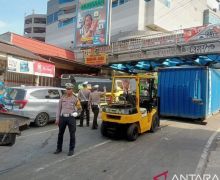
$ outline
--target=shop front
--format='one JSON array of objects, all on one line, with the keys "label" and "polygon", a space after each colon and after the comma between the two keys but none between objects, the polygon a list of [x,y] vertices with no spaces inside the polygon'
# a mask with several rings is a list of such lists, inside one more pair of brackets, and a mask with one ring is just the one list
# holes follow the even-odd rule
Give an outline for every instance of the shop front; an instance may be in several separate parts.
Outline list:
[{"label": "shop front", "polygon": [[[77,61],[77,58],[74,52],[45,43],[8,32],[4,34],[0,35],[0,41],[5,40],[9,43],[16,47],[21,49],[27,52],[21,52],[23,55],[29,53],[28,56],[31,56],[33,60],[33,69],[29,69],[29,71],[26,69],[27,63],[22,65],[22,69],[18,69],[21,67],[17,67],[16,71],[12,69],[12,70],[7,71],[6,76],[7,83],[11,85],[11,83],[16,81],[16,85],[25,84],[31,85],[50,86],[60,86],[60,79],[62,74],[82,74],[99,75],[101,71],[101,67],[83,63]],[[36,63],[36,61],[44,62],[53,65],[48,65],[41,63]],[[41,72],[38,72],[38,66],[42,67]],[[27,78],[23,78],[24,73]],[[1,43],[0,45],[0,52],[1,50]],[[18,57],[23,57],[22,55]],[[31,64],[29,62],[28,66]]]},{"label": "shop front", "polygon": [[54,64],[50,63],[32,60],[30,60],[23,58],[9,55],[7,58],[7,65],[6,72],[4,76],[4,81],[6,86],[17,86],[21,85],[36,86],[52,86],[53,84],[53,78],[55,75],[55,68]]}]

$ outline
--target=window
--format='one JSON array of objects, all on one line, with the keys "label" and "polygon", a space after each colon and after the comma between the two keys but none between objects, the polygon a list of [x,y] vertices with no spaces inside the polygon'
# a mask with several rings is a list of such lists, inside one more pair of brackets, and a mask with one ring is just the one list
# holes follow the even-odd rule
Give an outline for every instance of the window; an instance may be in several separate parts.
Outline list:
[{"label": "window", "polygon": [[57,21],[58,21],[58,17],[59,11],[58,11],[56,12],[55,12],[47,16],[47,24],[51,24]]},{"label": "window", "polygon": [[50,89],[49,90],[45,89],[46,90],[37,90],[31,93],[31,97],[32,96],[38,99],[60,99],[60,95],[58,90]]},{"label": "window", "polygon": [[123,4],[128,2],[130,0],[116,0],[112,2],[112,8],[116,7]]},{"label": "window", "polygon": [[32,22],[32,18],[27,19],[25,20],[25,24],[31,24]]},{"label": "window", "polygon": [[48,90],[37,90],[33,92],[30,94],[30,95],[38,99],[46,99],[46,97],[48,94]]},{"label": "window", "polygon": [[29,28],[25,28],[25,32],[23,33],[27,34],[32,32],[32,28],[31,27]]},{"label": "window", "polygon": [[33,30],[34,33],[45,33],[46,32],[46,28],[40,27],[34,27]]},{"label": "window", "polygon": [[145,97],[152,98],[156,97],[157,93],[156,83],[154,79],[141,79],[140,82],[140,96],[144,98]]},{"label": "window", "polygon": [[59,11],[54,13],[54,17],[53,21],[56,22],[54,21],[58,21],[58,15]]},{"label": "window", "polygon": [[116,78],[114,82],[114,93],[118,95],[125,93],[123,92],[128,92],[132,94],[132,95],[136,95],[136,80],[133,78]]},{"label": "window", "polygon": [[169,9],[170,7],[171,0],[164,0],[165,7],[166,5]]},{"label": "window", "polygon": [[120,5],[125,3],[125,0],[120,0],[119,3]]},{"label": "window", "polygon": [[8,88],[7,88],[5,93],[4,95],[5,99],[16,100],[24,100],[26,92],[26,91],[22,89]]},{"label": "window", "polygon": [[152,108],[152,104],[154,106],[156,106],[157,102],[157,97],[156,99],[157,94],[156,83],[154,79],[141,79],[140,82],[139,91],[140,89],[140,106],[141,108],[145,108],[149,110]]},{"label": "window", "polygon": [[52,24],[53,22],[53,14],[49,15],[47,17],[47,24]]},{"label": "window", "polygon": [[118,7],[118,0],[116,0],[112,2],[112,8],[116,7],[117,5]]},{"label": "window", "polygon": [[150,90],[149,87],[149,79],[141,79],[140,82],[140,96],[149,96],[150,95],[149,90]]},{"label": "window", "polygon": [[52,90],[48,90],[48,95],[45,97],[48,99],[60,99],[60,95],[58,90],[50,89]]},{"label": "window", "polygon": [[34,23],[41,24],[46,24],[46,18],[34,18]]},{"label": "window", "polygon": [[67,3],[75,1],[73,0],[59,0],[59,4]]},{"label": "window", "polygon": [[63,21],[59,22],[58,27],[59,28],[61,28],[74,23],[75,22],[75,18],[70,18],[70,19]]},{"label": "window", "polygon": [[164,5],[168,7],[169,8],[170,8],[171,2],[171,0],[163,0]]}]

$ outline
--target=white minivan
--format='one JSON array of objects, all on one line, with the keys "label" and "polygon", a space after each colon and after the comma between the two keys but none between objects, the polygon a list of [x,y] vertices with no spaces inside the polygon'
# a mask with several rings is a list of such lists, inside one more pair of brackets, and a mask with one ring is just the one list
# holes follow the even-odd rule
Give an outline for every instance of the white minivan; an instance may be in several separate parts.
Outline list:
[{"label": "white minivan", "polygon": [[13,87],[7,88],[3,98],[3,104],[7,110],[12,112],[15,114],[27,117],[39,127],[45,126],[49,121],[53,121],[56,117],[56,113],[58,105],[59,100],[65,92],[65,88],[51,87],[42,87],[30,86],[24,87],[26,86],[22,87]]}]

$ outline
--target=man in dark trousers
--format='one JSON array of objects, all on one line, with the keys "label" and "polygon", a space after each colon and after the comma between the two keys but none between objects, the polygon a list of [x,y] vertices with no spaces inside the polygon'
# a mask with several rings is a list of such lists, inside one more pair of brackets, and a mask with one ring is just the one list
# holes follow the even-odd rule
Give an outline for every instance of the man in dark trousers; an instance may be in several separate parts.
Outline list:
[{"label": "man in dark trousers", "polygon": [[104,86],[104,92],[102,92],[98,91],[99,86],[98,85],[94,85],[96,86],[93,86],[93,90],[90,95],[89,100],[89,104],[91,107],[94,114],[93,125],[92,124],[92,129],[96,129],[98,128],[97,117],[98,119],[99,109],[100,99],[103,94],[104,96],[106,92],[106,88]]},{"label": "man in dark trousers", "polygon": [[136,100],[134,96],[129,92],[130,82],[128,79],[126,79],[122,81],[123,87],[123,91],[124,91],[121,97],[124,97],[125,100],[134,107],[136,106]]},{"label": "man in dark trousers", "polygon": [[86,118],[87,126],[89,126],[90,116],[89,107],[88,103],[90,92],[91,94],[90,90],[87,89],[87,86],[88,82],[84,82],[83,85],[83,89],[81,89],[78,93],[78,98],[80,101],[82,109],[80,117],[80,125],[78,126],[83,127],[84,115],[86,112]]},{"label": "man in dark trousers", "polygon": [[75,142],[76,121],[75,118],[77,115],[77,108],[78,98],[74,95],[73,94],[73,86],[71,83],[67,83],[66,86],[66,92],[64,96],[60,99],[57,111],[55,125],[56,123],[59,127],[59,131],[57,144],[57,148],[54,154],[58,154],[62,152],[63,138],[64,133],[66,128],[67,125],[69,129],[70,138],[69,151],[68,156],[72,156],[74,154]]}]

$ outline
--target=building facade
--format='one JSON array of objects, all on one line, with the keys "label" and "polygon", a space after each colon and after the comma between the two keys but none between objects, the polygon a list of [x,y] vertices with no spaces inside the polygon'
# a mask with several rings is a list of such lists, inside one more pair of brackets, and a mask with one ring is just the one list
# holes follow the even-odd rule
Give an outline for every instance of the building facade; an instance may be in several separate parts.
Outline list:
[{"label": "building facade", "polygon": [[[34,81],[23,83],[23,80],[33,79],[37,79],[38,85],[49,86],[60,86],[60,78],[62,74],[101,74],[101,68],[97,67],[90,66],[83,63],[76,62],[75,53],[71,51],[48,44],[13,33],[8,32],[0,35],[0,83],[1,81],[1,73],[5,68],[6,74],[5,82],[10,83],[9,85],[20,85],[18,84],[34,85]],[[9,66],[6,68],[2,67]],[[7,64],[5,62],[8,60]]]},{"label": "building facade", "polygon": [[46,43],[48,43],[59,46],[63,48],[69,49],[73,49],[74,44],[75,28],[76,22],[76,18],[77,4],[78,0],[49,0],[47,6],[47,17],[46,38]]},{"label": "building facade", "polygon": [[45,42],[46,30],[46,18],[47,16],[43,14],[34,14],[34,13],[25,17],[24,26],[24,36],[27,37],[38,40],[44,42]]},{"label": "building facade", "polygon": [[208,9],[210,12],[219,11],[213,7],[215,7],[211,2],[216,0],[183,0],[121,0],[114,0],[112,6],[112,19],[111,24],[112,28],[111,32],[113,36],[119,33],[133,31],[142,31],[149,32],[158,31],[163,32],[170,31],[192,27],[201,26],[204,24],[204,11]]},{"label": "building facade", "polygon": [[[132,35],[142,35],[160,32],[166,32],[186,28],[200,26],[218,21],[218,17],[215,12],[215,21],[209,20],[215,6],[214,0],[145,0],[113,0],[112,3],[111,30],[112,41],[117,41],[124,37],[128,38]],[[47,17],[46,42],[65,48],[70,49],[74,49],[74,39],[76,23],[77,6],[78,0],[49,0],[48,2]],[[207,22],[204,22],[205,17]],[[209,13],[206,12],[208,8]]]}]

